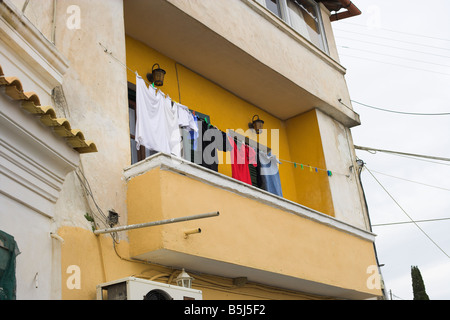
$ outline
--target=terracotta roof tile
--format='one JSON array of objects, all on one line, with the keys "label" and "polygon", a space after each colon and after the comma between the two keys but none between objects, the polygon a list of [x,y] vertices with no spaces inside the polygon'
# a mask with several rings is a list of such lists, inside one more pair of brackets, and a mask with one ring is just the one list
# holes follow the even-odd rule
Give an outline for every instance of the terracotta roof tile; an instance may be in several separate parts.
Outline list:
[{"label": "terracotta roof tile", "polygon": [[72,129],[68,120],[64,118],[57,118],[55,110],[49,106],[41,106],[40,100],[37,94],[33,92],[24,92],[22,84],[18,78],[14,77],[5,77],[1,65],[0,66],[0,86],[5,88],[5,94],[14,100],[21,100],[23,109],[39,118],[40,122],[46,126],[53,129],[54,133],[62,138],[75,150],[80,153],[92,153],[98,151],[94,142],[85,139],[84,135],[81,130]]}]

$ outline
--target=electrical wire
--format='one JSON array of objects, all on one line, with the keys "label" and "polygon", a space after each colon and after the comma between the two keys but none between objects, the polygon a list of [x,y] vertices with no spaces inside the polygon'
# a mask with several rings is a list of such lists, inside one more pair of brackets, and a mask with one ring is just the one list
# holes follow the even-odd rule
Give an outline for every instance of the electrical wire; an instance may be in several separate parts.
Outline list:
[{"label": "electrical wire", "polygon": [[410,49],[384,44],[374,42],[351,38],[340,36],[336,36],[337,39],[342,39],[354,41],[362,43],[370,44],[376,46],[380,46],[390,48],[411,52],[418,53],[435,56],[445,58],[450,58],[450,56],[443,55],[427,52],[422,51],[418,50]]},{"label": "electrical wire", "polygon": [[446,116],[450,115],[450,111],[449,113],[420,113],[404,112],[386,109],[381,108],[373,106],[363,103],[353,100],[351,100],[352,102],[362,106],[381,111],[400,114],[406,115],[425,116]]},{"label": "electrical wire", "polygon": [[447,166],[450,166],[450,163],[445,163],[423,159],[417,158],[413,156],[410,156],[398,154],[393,153],[392,155],[409,159],[420,161],[431,163]]},{"label": "electrical wire", "polygon": [[434,218],[436,219],[418,220],[413,221],[395,222],[379,224],[374,224],[371,226],[375,227],[384,226],[398,225],[403,224],[418,223],[431,222],[442,221],[446,221],[450,220],[450,218]]},{"label": "electrical wire", "polygon": [[428,44],[419,43],[415,42],[408,41],[396,39],[391,38],[387,37],[372,35],[366,33],[362,33],[353,31],[345,30],[337,28],[333,28],[333,30],[337,30],[338,31],[351,33],[361,35],[368,37],[370,37],[388,40],[398,42],[416,45],[418,46],[422,46],[424,47],[438,49],[443,50],[450,51],[450,49],[436,46],[432,46]]},{"label": "electrical wire", "polygon": [[[401,31],[386,28],[378,27],[374,28],[376,29],[385,30],[387,31],[396,33],[409,35],[419,37],[427,38],[432,39],[445,41],[449,41],[450,43],[450,39],[441,38],[437,37],[428,36],[424,35],[421,35],[413,33]],[[340,23],[344,24],[357,26],[364,27],[368,28],[368,26],[355,23],[343,22]]]},{"label": "electrical wire", "polygon": [[444,75],[449,76],[450,76],[450,74],[448,73],[446,73],[435,71],[425,69],[402,65],[384,61],[362,57],[355,56],[346,54],[340,54],[340,56],[344,56],[354,58],[370,61],[384,64],[396,66],[414,70],[427,72]]},{"label": "electrical wire", "polygon": [[397,56],[379,52],[377,52],[369,50],[360,49],[347,46],[343,46],[339,45],[337,46],[341,48],[347,49],[370,53],[390,57],[416,62],[434,65],[445,67],[449,67],[450,69],[450,65],[446,65],[438,63],[409,58]]},{"label": "electrical wire", "polygon": [[395,199],[389,192],[381,183],[375,176],[367,166],[365,168],[374,179],[380,186],[388,195],[401,210],[417,228],[435,245],[442,253],[450,259],[450,257],[433,239],[419,226],[417,222],[414,221],[411,217]]},{"label": "electrical wire", "polygon": [[407,179],[395,176],[380,172],[373,170],[371,171],[374,172],[378,174],[401,180],[417,184],[422,185],[429,187],[430,187],[447,191],[450,191],[450,189],[441,187],[428,184],[427,184],[420,182]]},{"label": "electrical wire", "polygon": [[402,298],[392,293],[392,296],[397,297],[395,298],[402,300],[406,300]]},{"label": "electrical wire", "polygon": [[426,155],[416,154],[408,153],[397,151],[388,150],[380,149],[365,147],[354,145],[354,148],[358,150],[369,151],[373,151],[377,152],[377,151],[386,153],[395,154],[405,155],[423,158],[446,161],[450,162],[450,158],[439,157]]},{"label": "electrical wire", "polygon": [[[102,210],[98,205],[92,192],[92,190],[90,186],[88,181],[81,170],[78,171],[81,173],[82,177],[80,176],[78,172],[75,172],[81,184],[84,189],[86,194],[90,197],[96,208],[98,213],[101,215],[101,218],[97,216],[103,223],[107,226],[106,222],[105,222],[107,218],[105,214],[104,214]],[[102,220],[104,219],[105,221]]]}]

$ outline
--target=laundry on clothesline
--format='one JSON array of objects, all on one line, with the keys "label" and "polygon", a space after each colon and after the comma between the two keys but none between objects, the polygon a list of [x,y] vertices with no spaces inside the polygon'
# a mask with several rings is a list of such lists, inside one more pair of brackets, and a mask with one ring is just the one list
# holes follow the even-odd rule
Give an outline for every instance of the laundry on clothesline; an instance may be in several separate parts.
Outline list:
[{"label": "laundry on clothesline", "polygon": [[181,157],[182,151],[182,134],[180,128],[197,133],[198,129],[197,123],[187,107],[178,103],[173,101],[159,90],[151,86],[147,86],[143,78],[136,73],[136,113],[137,117],[135,138],[137,150],[142,146],[152,151],[161,152]]}]

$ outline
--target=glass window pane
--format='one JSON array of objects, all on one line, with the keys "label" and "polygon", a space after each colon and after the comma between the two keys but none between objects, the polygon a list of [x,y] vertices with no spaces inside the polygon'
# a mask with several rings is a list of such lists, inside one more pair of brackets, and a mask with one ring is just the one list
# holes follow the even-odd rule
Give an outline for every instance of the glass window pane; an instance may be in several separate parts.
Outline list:
[{"label": "glass window pane", "polygon": [[323,50],[324,48],[322,37],[320,33],[320,29],[319,20],[317,13],[317,3],[307,0],[288,0],[288,10],[291,23],[291,26],[304,37]]},{"label": "glass window pane", "polygon": [[279,0],[266,0],[266,5],[267,9],[268,9],[279,17],[281,18],[280,6],[279,5]]},{"label": "glass window pane", "polygon": [[138,151],[136,147],[136,143],[134,139],[131,138],[130,140],[131,154],[131,164],[134,164],[138,162]]},{"label": "glass window pane", "polygon": [[135,135],[136,123],[136,113],[134,109],[130,108],[129,109],[129,121],[130,133],[131,135]]}]

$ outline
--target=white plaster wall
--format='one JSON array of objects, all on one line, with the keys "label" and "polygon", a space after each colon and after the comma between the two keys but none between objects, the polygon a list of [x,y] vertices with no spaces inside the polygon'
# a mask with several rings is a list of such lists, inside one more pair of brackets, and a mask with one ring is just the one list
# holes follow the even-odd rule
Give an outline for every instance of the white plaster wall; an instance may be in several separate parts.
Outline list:
[{"label": "white plaster wall", "polygon": [[[57,11],[55,44],[58,49],[70,62],[70,66],[63,80],[63,88],[67,102],[69,118],[74,127],[81,128],[87,139],[91,139],[95,142],[99,153],[81,155],[81,169],[84,173],[92,189],[96,202],[105,213],[113,207],[120,215],[121,221],[126,221],[126,185],[122,178],[123,169],[130,164],[130,151],[126,68],[109,55],[105,53],[99,42],[110,49],[119,60],[125,62],[125,37],[122,0],[95,1],[77,0],[58,0]],[[88,210],[81,186],[76,176],[72,175],[65,184],[57,207],[58,211],[57,220],[59,225],[77,226],[90,229],[83,216]],[[81,19],[80,28],[71,30],[65,25],[70,16],[67,12],[68,6],[78,5]]]},{"label": "white plaster wall", "polygon": [[[0,229],[14,236],[21,252],[17,259],[16,273],[17,283],[17,299],[36,300],[61,299],[61,290],[60,241],[51,238],[50,234],[57,231],[56,218],[60,212],[56,204],[61,194],[66,175],[78,166],[80,157],[62,138],[54,134],[51,129],[40,123],[39,119],[22,109],[20,101],[14,101],[5,94],[5,90],[1,87],[0,92]],[[17,77],[21,82],[25,91],[32,91],[38,94],[42,105],[52,105],[51,91],[55,86],[60,85],[68,65],[67,61],[44,36],[40,28],[47,24],[43,14],[40,20],[38,14],[35,20],[43,24],[36,27],[13,4],[22,5],[17,1],[4,0],[0,4],[0,63],[6,77]],[[33,0],[31,8],[39,2]],[[40,9],[44,11],[44,0]]]},{"label": "white plaster wall", "polygon": [[17,257],[16,264],[17,300],[46,300],[56,298],[52,293],[52,276],[60,273],[60,270],[52,270],[52,240],[50,234],[52,223],[51,219],[42,215],[38,214],[30,208],[21,204],[0,193],[0,229],[14,237],[21,252]]},{"label": "white plaster wall", "polygon": [[316,110],[327,169],[335,172],[329,180],[335,213],[335,217],[339,220],[346,222],[359,228],[369,230],[364,202],[360,189],[357,174],[355,168],[350,169],[350,167],[355,165],[354,147],[352,142],[350,130],[321,111]]},{"label": "white plaster wall", "polygon": [[54,0],[30,0],[26,5],[26,0],[10,0],[16,7],[20,11],[29,19],[32,24],[36,26],[45,37],[50,40],[52,39],[53,6]]},{"label": "white plaster wall", "polygon": [[0,91],[0,229],[16,238],[21,253],[17,258],[16,276],[17,280],[17,299],[56,299],[60,297],[60,259],[58,243],[50,237],[50,233],[55,231],[54,218],[57,214],[55,207],[56,202],[59,197],[63,182],[68,172],[73,171],[78,164],[79,155],[60,138],[52,133],[48,128],[41,124],[37,118],[21,109],[20,102],[11,100],[4,92],[3,87]]}]

